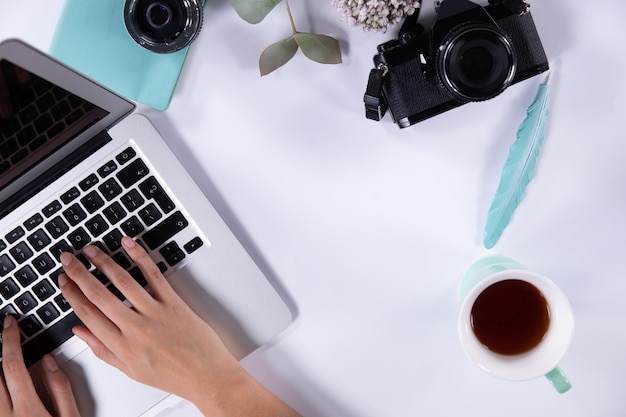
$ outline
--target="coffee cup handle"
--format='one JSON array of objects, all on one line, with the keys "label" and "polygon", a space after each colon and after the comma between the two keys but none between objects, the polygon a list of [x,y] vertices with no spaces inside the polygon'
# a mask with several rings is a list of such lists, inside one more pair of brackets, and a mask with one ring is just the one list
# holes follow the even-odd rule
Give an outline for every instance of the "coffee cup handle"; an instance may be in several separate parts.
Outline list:
[{"label": "coffee cup handle", "polygon": [[570,389],[572,385],[568,378],[565,374],[561,369],[561,368],[557,366],[552,370],[545,375],[548,380],[549,380],[556,390],[560,393],[564,393]]}]

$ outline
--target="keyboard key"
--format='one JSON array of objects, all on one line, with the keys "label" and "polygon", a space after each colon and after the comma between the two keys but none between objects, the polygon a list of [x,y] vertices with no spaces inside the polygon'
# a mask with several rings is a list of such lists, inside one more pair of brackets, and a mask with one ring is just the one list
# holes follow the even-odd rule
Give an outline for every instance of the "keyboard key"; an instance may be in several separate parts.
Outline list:
[{"label": "keyboard key", "polygon": [[2,157],[2,159],[8,159],[19,149],[19,145],[15,139],[10,139],[0,145],[0,157]]},{"label": "keyboard key", "polygon": [[43,301],[52,296],[56,292],[52,285],[48,280],[44,279],[39,282],[32,287],[32,290],[39,300]]},{"label": "keyboard key", "polygon": [[111,178],[98,187],[103,196],[109,201],[117,196],[122,193],[122,189],[114,178]]},{"label": "keyboard key", "polygon": [[70,113],[70,108],[67,102],[63,101],[57,104],[51,109],[51,113],[56,122],[62,119]]},{"label": "keyboard key", "polygon": [[138,266],[136,266],[129,270],[129,273],[137,283],[144,287],[147,285],[147,281],[145,277]]},{"label": "keyboard key", "polygon": [[72,249],[68,242],[64,239],[63,239],[53,245],[50,249],[50,253],[58,260],[56,261],[60,261],[60,257],[61,253],[66,252],[72,252]]},{"label": "keyboard key", "polygon": [[2,251],[6,249],[7,247],[6,243],[2,240],[0,238],[0,251]]},{"label": "keyboard key", "polygon": [[67,239],[76,250],[80,250],[89,243],[91,239],[85,230],[81,227],[80,227],[74,231],[67,236]]},{"label": "keyboard key", "polygon": [[203,242],[201,238],[200,237],[196,237],[184,245],[184,249],[189,255],[202,246],[203,246]]},{"label": "keyboard key", "polygon": [[104,205],[104,200],[100,196],[97,191],[92,191],[80,200],[83,206],[90,214],[96,211]]},{"label": "keyboard key", "polygon": [[95,269],[91,271],[91,272],[94,277],[103,284],[106,285],[110,282],[110,281],[106,275],[97,269]]},{"label": "keyboard key", "polygon": [[117,174],[117,178],[125,188],[129,188],[129,187],[137,182],[148,174],[149,170],[141,159],[137,159],[131,163]]},{"label": "keyboard key", "polygon": [[24,227],[29,231],[33,230],[36,227],[41,224],[44,220],[42,215],[38,213],[29,218],[27,221],[24,222]]},{"label": "keyboard key", "polygon": [[64,297],[61,293],[54,298],[55,304],[64,312],[70,309],[71,307],[69,303]]},{"label": "keyboard key", "polygon": [[152,203],[151,203],[139,211],[138,214],[143,221],[147,226],[150,226],[158,221],[163,216],[157,207]]},{"label": "keyboard key", "polygon": [[8,278],[0,283],[0,293],[7,301],[14,296],[19,293],[20,289],[16,283],[14,282],[12,278]]},{"label": "keyboard key", "polygon": [[51,243],[51,239],[45,232],[43,229],[39,229],[36,231],[27,238],[28,241],[35,250],[36,251],[41,251]]},{"label": "keyboard key", "polygon": [[15,165],[29,155],[29,153],[27,149],[26,148],[22,148],[17,152],[13,155],[11,157],[11,163]]},{"label": "keyboard key", "polygon": [[52,127],[53,123],[54,123],[51,116],[50,115],[46,113],[41,116],[34,122],[34,126],[37,131],[38,134],[44,133],[47,130],[51,127]]},{"label": "keyboard key", "polygon": [[178,244],[174,240],[160,248],[159,252],[167,262],[169,266],[173,266],[177,264],[182,261],[185,257],[185,253],[181,250]]},{"label": "keyboard key", "polygon": [[164,259],[166,259],[171,256],[177,252],[181,251],[180,247],[179,246],[176,241],[171,241],[164,245],[159,251],[159,252]]},{"label": "keyboard key", "polygon": [[34,270],[28,264],[15,272],[14,276],[24,288],[25,288],[34,282],[38,277]]},{"label": "keyboard key", "polygon": [[83,180],[79,182],[79,187],[84,191],[86,191],[92,187],[99,182],[99,181],[98,177],[94,174],[92,174]]},{"label": "keyboard key", "polygon": [[43,275],[54,267],[55,263],[53,259],[46,253],[43,253],[33,260],[33,265],[39,273],[41,275]]},{"label": "keyboard key", "polygon": [[40,113],[43,113],[50,109],[56,102],[51,92],[48,92],[37,99],[36,103],[37,107],[38,108]]},{"label": "keyboard key", "polygon": [[97,237],[106,231],[109,227],[108,223],[104,220],[103,216],[99,214],[94,217],[88,220],[85,225],[93,237]]},{"label": "keyboard key", "polygon": [[9,251],[13,257],[19,264],[23,263],[33,256],[33,252],[28,246],[26,242],[21,242],[12,248]]},{"label": "keyboard key", "polygon": [[170,239],[181,230],[188,226],[188,222],[180,211],[176,211],[176,212],[142,235],[142,239],[152,251]]},{"label": "keyboard key", "polygon": [[116,296],[119,300],[124,301],[126,300],[126,298],[112,283],[107,286],[107,287],[112,294]]},{"label": "keyboard key", "polygon": [[116,263],[124,269],[126,269],[130,268],[132,264],[131,263],[130,261],[122,251],[120,251],[113,255],[112,258]]},{"label": "keyboard key", "polygon": [[63,212],[64,216],[70,224],[70,225],[74,226],[76,225],[86,218],[86,214],[82,208],[78,204],[74,204]]},{"label": "keyboard key", "polygon": [[53,282],[56,286],[58,288],[59,288],[58,279],[60,274],[63,273],[64,273],[64,269],[61,267],[59,268],[58,268],[49,275],[49,277]]},{"label": "keyboard key", "polygon": [[5,238],[9,244],[12,244],[25,235],[25,233],[24,229],[20,226],[18,226],[6,235]]},{"label": "keyboard key", "polygon": [[131,147],[129,147],[122,152],[116,156],[116,159],[120,165],[123,165],[132,159],[136,154],[135,150]]},{"label": "keyboard key", "polygon": [[35,307],[37,303],[35,299],[29,292],[25,292],[17,298],[16,297],[15,303],[22,313],[26,314],[30,311]]},{"label": "keyboard key", "polygon": [[26,337],[30,337],[35,335],[39,331],[44,328],[41,324],[34,316],[35,315],[30,315],[18,322],[20,329],[22,330]]},{"label": "keyboard key", "polygon": [[144,231],[144,227],[136,216],[133,216],[128,219],[122,222],[120,225],[125,234],[131,237],[135,237],[140,233]]},{"label": "keyboard key", "polygon": [[51,217],[54,214],[60,210],[61,210],[62,206],[60,202],[56,200],[54,200],[54,201],[47,205],[42,211],[44,215],[47,218]]},{"label": "keyboard key", "polygon": [[145,197],[149,200],[154,200],[165,214],[169,213],[176,207],[165,191],[157,181],[155,177],[150,177],[138,186]]},{"label": "keyboard key", "polygon": [[69,226],[65,222],[60,216],[56,216],[56,217],[46,224],[45,227],[54,239],[58,238],[64,234],[69,230]]},{"label": "keyboard key", "polygon": [[62,195],[60,197],[61,201],[65,204],[68,204],[80,196],[80,192],[78,188],[77,187],[73,187],[67,191]]},{"label": "keyboard key", "polygon": [[25,343],[22,348],[26,366],[29,367],[41,359],[46,354],[51,352],[63,343],[73,336],[72,328],[83,324],[73,312],[67,315],[55,323],[50,327]]},{"label": "keyboard key", "polygon": [[77,121],[81,119],[84,114],[84,112],[80,109],[76,109],[76,110],[66,117],[65,122],[69,125],[70,125]]},{"label": "keyboard key", "polygon": [[65,130],[66,126],[63,122],[59,122],[49,129],[48,129],[46,133],[49,139],[51,139]]},{"label": "keyboard key", "polygon": [[50,301],[43,306],[39,308],[36,312],[40,319],[47,325],[60,316],[59,312]]},{"label": "keyboard key", "polygon": [[36,138],[36,134],[35,131],[32,126],[27,126],[19,132],[16,136],[18,142],[20,146],[25,146],[31,141]]},{"label": "keyboard key", "polygon": [[121,197],[121,201],[129,212],[133,212],[143,205],[145,201],[144,199],[137,190],[133,189],[123,196]]},{"label": "keyboard key", "polygon": [[102,238],[103,242],[105,243],[111,252],[113,252],[121,248],[121,239],[123,238],[123,234],[117,229],[115,229],[105,234]]},{"label": "keyboard key", "polygon": [[39,137],[34,141],[29,144],[29,148],[32,152],[46,144],[47,140],[47,136],[43,135]]},{"label": "keyboard key", "polygon": [[119,202],[115,202],[110,205],[103,210],[104,215],[110,223],[114,225],[120,221],[125,217],[127,213]]},{"label": "keyboard key", "polygon": [[8,256],[8,255],[5,254],[0,256],[0,277],[3,277],[14,269],[15,269],[15,265]]},{"label": "keyboard key", "polygon": [[[0,309],[0,319],[4,319],[7,315],[11,315],[17,318],[20,316],[16,309],[11,305],[10,304]],[[0,354],[1,356],[1,351]]]},{"label": "keyboard key", "polygon": [[97,170],[98,176],[99,174],[101,178],[105,178],[106,177],[112,173],[117,169],[117,164],[112,160],[105,164]]}]

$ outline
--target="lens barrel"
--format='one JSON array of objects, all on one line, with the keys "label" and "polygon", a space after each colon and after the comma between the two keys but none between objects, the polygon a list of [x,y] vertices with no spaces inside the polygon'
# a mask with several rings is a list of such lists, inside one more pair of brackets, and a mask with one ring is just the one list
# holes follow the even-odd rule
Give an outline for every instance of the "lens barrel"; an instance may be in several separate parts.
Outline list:
[{"label": "lens barrel", "polygon": [[127,30],[130,35],[138,44],[147,49],[159,53],[169,53],[177,51],[187,46],[195,39],[201,28],[203,19],[203,8],[200,0],[126,0],[124,7],[124,19]]},{"label": "lens barrel", "polygon": [[483,101],[495,97],[508,87],[514,78],[517,65],[515,52],[507,36],[495,27],[484,25],[465,25],[451,31],[439,48],[437,54],[437,70],[441,83],[456,99],[464,101]]}]

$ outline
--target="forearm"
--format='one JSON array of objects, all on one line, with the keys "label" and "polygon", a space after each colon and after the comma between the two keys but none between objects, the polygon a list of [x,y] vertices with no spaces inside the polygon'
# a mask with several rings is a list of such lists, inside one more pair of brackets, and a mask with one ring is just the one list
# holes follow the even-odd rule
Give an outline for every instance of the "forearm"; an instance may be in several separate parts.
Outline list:
[{"label": "forearm", "polygon": [[206,417],[228,417],[235,416],[258,417],[300,417],[298,413],[263,386],[242,368],[240,370],[227,377],[214,393],[209,394],[200,390],[190,399]]}]

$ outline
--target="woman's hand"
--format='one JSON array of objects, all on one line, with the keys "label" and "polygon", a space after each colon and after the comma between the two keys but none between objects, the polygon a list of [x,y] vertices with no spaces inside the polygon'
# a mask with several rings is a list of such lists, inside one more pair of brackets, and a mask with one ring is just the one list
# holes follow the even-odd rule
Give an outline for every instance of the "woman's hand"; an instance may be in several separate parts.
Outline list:
[{"label": "woman's hand", "polygon": [[[20,342],[20,333],[15,319],[11,316],[7,316],[4,320],[4,329],[2,333],[2,367],[4,374],[4,378],[0,377],[0,417],[52,417],[41,401],[35,389],[29,373],[24,363]],[[55,417],[80,417],[69,381],[58,367],[51,355],[45,355],[41,363],[44,384],[51,397],[55,411]]]},{"label": "woman's hand", "polygon": [[253,379],[226,348],[212,328],[195,314],[171,287],[147,253],[129,237],[122,239],[123,248],[141,270],[150,288],[150,294],[107,255],[93,246],[84,247],[83,253],[95,267],[107,276],[115,287],[126,297],[133,307],[125,305],[88,271],[82,263],[69,253],[61,254],[61,260],[66,274],[60,274],[59,283],[63,294],[85,326],[74,328],[75,334],[86,342],[98,357],[119,369],[135,380],[188,399],[207,415],[291,416],[297,414]]}]

